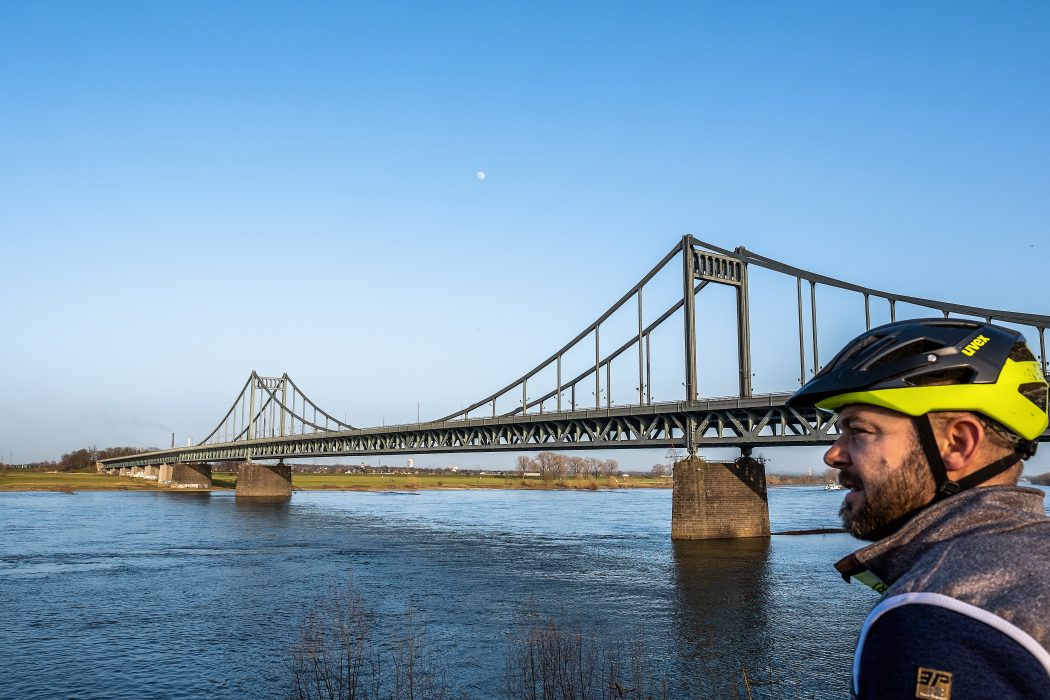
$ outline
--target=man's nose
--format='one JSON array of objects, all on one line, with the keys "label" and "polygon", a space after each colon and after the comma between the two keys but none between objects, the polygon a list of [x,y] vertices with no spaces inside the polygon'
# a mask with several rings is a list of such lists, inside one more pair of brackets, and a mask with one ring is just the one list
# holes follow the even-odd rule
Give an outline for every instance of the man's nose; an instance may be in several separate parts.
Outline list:
[{"label": "man's nose", "polygon": [[841,435],[825,453],[823,458],[825,463],[830,467],[838,469],[842,469],[850,464],[848,453],[843,444],[844,439]]}]

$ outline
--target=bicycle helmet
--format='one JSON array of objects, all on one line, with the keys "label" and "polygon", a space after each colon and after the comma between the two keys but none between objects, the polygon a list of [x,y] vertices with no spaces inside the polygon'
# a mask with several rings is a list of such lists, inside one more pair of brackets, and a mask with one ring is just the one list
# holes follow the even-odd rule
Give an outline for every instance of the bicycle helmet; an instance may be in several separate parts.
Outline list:
[{"label": "bicycle helmet", "polygon": [[[946,318],[899,321],[875,328],[855,338],[786,402],[789,407],[833,411],[850,404],[875,405],[912,416],[938,488],[938,499],[976,485],[1035,453],[1035,440],[1047,427],[1048,386],[1039,363],[1028,348],[1023,335],[1011,329],[979,321]],[[936,411],[967,411],[985,415],[1019,436],[1014,453],[985,467],[958,482],[948,480],[927,414]]]}]

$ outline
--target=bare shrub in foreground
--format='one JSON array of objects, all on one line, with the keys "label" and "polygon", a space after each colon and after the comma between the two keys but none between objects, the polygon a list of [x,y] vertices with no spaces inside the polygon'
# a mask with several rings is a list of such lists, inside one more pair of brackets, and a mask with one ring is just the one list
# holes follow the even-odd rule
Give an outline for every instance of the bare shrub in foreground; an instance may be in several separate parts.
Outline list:
[{"label": "bare shrub in foreground", "polygon": [[410,607],[406,612],[404,629],[396,641],[396,650],[393,663],[392,698],[399,700],[443,700],[452,694],[447,679],[447,672],[428,640],[426,630],[416,624],[413,618],[413,612]]},{"label": "bare shrub in foreground", "polygon": [[[333,591],[306,619],[291,655],[292,698],[303,700],[466,700],[467,694],[456,695],[448,679],[453,666],[435,650],[425,627],[417,622],[410,606],[403,617],[390,621],[395,628],[384,630],[351,583],[344,588]],[[584,629],[561,618],[527,613],[505,649],[503,697],[507,700],[669,700],[668,680],[658,680],[640,647],[615,643],[604,629]],[[739,678],[732,683],[730,696],[742,700],[802,700],[797,668],[791,678],[767,668],[765,677],[748,672],[741,662]]]},{"label": "bare shrub in foreground", "polygon": [[651,700],[668,697],[667,682],[658,683],[649,677],[644,658],[638,648],[626,650],[599,637],[592,637],[553,618],[530,615],[527,626],[513,638],[506,657],[505,678],[505,697],[509,700]]},{"label": "bare shrub in foreground", "polygon": [[304,700],[324,700],[339,699],[350,700],[378,698],[378,682],[381,678],[379,657],[371,637],[374,626],[374,619],[359,593],[349,583],[344,590],[336,590],[311,613],[302,628],[298,645],[292,651],[292,674],[294,682],[294,697]]},{"label": "bare shrub in foreground", "polygon": [[740,679],[733,682],[733,697],[743,700],[762,700],[766,697],[770,700],[812,700],[815,696],[811,693],[803,696],[797,666],[792,666],[791,670],[781,669],[776,673],[771,668],[767,668],[765,677],[748,672],[741,661],[740,666]]},{"label": "bare shrub in foreground", "polygon": [[298,700],[444,700],[451,697],[445,666],[437,657],[428,640],[425,628],[415,622],[411,607],[406,611],[404,624],[395,632],[379,634],[376,618],[351,583],[345,589],[333,591],[308,617],[301,630],[299,640],[291,653],[292,696]]}]

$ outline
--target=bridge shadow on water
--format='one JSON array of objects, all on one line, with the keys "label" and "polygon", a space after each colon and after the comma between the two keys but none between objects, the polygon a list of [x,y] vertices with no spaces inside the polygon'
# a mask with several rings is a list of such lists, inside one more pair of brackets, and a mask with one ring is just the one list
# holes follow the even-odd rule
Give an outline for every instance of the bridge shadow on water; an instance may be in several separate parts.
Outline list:
[{"label": "bridge shadow on water", "polygon": [[254,519],[262,519],[271,524],[282,523],[287,523],[291,515],[291,497],[285,496],[283,497],[237,497],[233,499],[236,513],[250,516]]},{"label": "bridge shadow on water", "polygon": [[289,509],[291,502],[291,496],[254,496],[252,497],[235,497],[235,503],[238,511],[243,512],[279,512]]},{"label": "bridge shadow on water", "polygon": [[677,540],[673,542],[674,582],[678,604],[674,624],[677,639],[674,648],[678,649],[679,678],[686,678],[690,697],[747,697],[740,666],[746,669],[750,680],[757,675],[760,682],[767,679],[774,642],[770,629],[769,604],[772,583],[769,537],[716,540]]}]

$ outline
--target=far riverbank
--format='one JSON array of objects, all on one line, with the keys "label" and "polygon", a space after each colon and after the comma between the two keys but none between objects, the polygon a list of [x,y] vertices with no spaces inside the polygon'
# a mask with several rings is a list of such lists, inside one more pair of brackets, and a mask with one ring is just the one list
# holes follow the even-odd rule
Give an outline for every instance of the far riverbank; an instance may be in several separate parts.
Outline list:
[{"label": "far riverbank", "polygon": [[[295,473],[292,477],[293,489],[304,491],[342,490],[353,491],[400,491],[450,489],[522,489],[533,490],[556,489],[594,490],[634,488],[671,488],[672,477],[631,476],[566,478],[547,481],[541,478],[529,477],[523,478],[516,474],[459,472],[452,474],[323,474]],[[145,490],[169,490],[169,486],[138,478],[79,472],[45,472],[9,470],[0,474],[0,491],[44,491],[55,492]],[[213,472],[213,490],[230,490],[236,488],[237,474],[228,472]]]},{"label": "far riverbank", "polygon": [[[535,477],[523,477],[513,473],[495,473],[460,472],[437,474],[373,474],[293,473],[293,489],[303,491],[402,491],[450,489],[598,490],[644,488],[672,488],[672,477],[666,476],[568,477],[549,481]],[[168,486],[139,478],[115,476],[85,472],[46,472],[9,469],[0,472],[0,492],[23,491],[70,492],[81,491],[169,490]],[[769,474],[769,487],[814,484],[819,482],[804,476]],[[213,472],[213,490],[230,490],[236,487],[237,474],[228,472]]]}]

